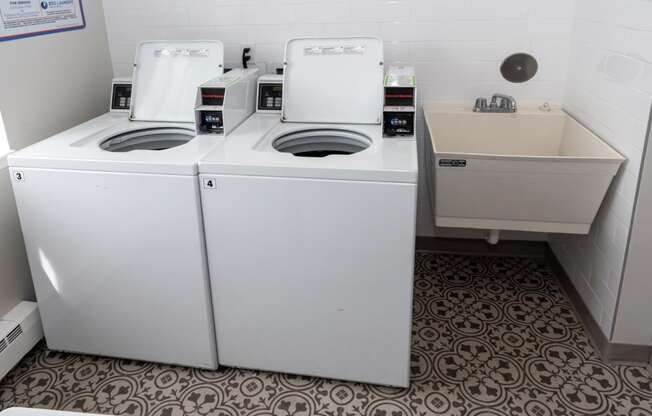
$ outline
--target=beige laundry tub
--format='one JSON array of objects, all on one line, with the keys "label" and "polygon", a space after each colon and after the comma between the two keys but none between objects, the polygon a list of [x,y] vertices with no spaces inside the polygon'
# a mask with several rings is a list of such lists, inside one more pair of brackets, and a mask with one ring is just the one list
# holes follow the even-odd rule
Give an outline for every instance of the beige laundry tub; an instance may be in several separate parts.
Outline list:
[{"label": "beige laundry tub", "polygon": [[525,109],[513,114],[475,113],[469,108],[458,106],[424,105],[424,114],[427,128],[429,160],[433,165],[428,178],[436,225],[446,227],[584,234],[588,232],[610,184],[624,158],[594,134],[561,109],[546,111],[538,109]]}]

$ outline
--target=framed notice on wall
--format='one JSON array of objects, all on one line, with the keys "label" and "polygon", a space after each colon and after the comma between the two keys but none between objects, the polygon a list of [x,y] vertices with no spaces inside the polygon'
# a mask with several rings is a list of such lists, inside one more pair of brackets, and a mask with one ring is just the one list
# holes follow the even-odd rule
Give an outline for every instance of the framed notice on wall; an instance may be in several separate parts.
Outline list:
[{"label": "framed notice on wall", "polygon": [[85,21],[82,4],[82,0],[0,0],[0,42],[21,38],[48,34],[65,31],[83,29],[85,25]]}]

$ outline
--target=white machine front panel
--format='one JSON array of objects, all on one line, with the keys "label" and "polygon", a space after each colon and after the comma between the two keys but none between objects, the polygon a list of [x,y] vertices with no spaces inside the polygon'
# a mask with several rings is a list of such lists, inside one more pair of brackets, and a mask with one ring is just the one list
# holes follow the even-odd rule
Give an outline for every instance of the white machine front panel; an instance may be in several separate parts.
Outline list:
[{"label": "white machine front panel", "polygon": [[133,174],[60,170],[11,168],[13,185],[32,275],[47,342],[50,349],[215,369],[217,363],[197,176]]},{"label": "white machine front panel", "polygon": [[180,41],[178,42],[145,42],[140,44],[137,52],[131,103],[131,116],[132,120],[149,121],[194,122],[194,109],[197,90],[199,85],[223,73],[223,44],[219,41]]},{"label": "white machine front panel", "polygon": [[355,37],[353,38],[301,38],[288,41],[285,52],[286,67],[284,76],[283,105],[283,116],[285,121],[294,122],[360,124],[379,124],[381,120],[383,101],[383,44],[380,39],[369,37]]},{"label": "white machine front panel", "polygon": [[410,345],[416,203],[416,185],[355,181],[340,181],[221,175],[200,175],[203,207],[220,364],[233,366],[407,387],[409,379]]}]

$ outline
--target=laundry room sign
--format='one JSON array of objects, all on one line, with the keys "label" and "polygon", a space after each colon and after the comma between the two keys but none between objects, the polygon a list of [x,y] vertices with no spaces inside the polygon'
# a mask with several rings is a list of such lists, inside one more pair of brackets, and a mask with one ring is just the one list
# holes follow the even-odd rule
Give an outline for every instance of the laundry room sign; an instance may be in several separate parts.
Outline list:
[{"label": "laundry room sign", "polygon": [[85,28],[85,21],[82,4],[82,0],[0,0],[0,42],[23,38]]}]

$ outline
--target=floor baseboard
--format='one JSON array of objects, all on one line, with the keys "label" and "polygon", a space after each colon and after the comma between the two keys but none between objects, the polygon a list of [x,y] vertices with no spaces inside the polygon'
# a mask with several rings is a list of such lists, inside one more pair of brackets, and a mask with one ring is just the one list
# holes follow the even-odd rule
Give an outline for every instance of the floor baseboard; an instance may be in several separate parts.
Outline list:
[{"label": "floor baseboard", "polygon": [[498,256],[535,257],[541,258],[545,257],[547,246],[546,242],[511,240],[501,240],[497,245],[492,245],[481,239],[464,239],[429,237],[417,237],[416,242],[416,246],[417,250],[430,251],[435,251],[444,253]]},{"label": "floor baseboard", "polygon": [[549,245],[546,251],[546,258],[575,309],[596,349],[604,360],[616,364],[649,364],[652,356],[652,346],[624,344],[611,342],[603,332],[599,324],[590,312],[586,304],[577,290],[561,264]]}]

